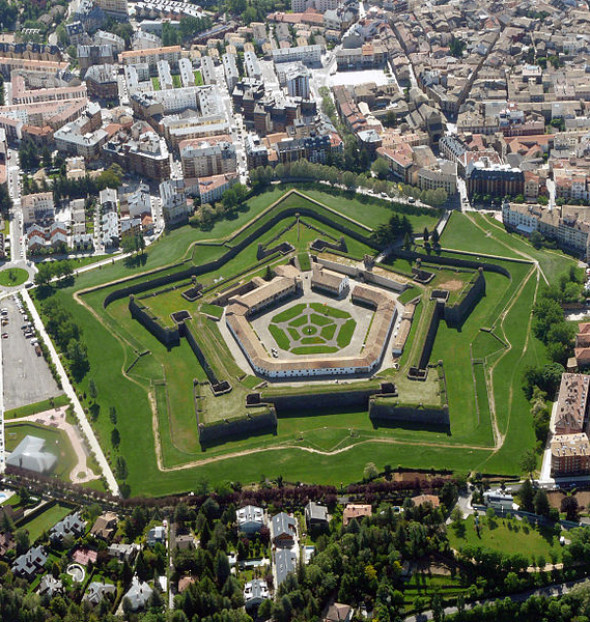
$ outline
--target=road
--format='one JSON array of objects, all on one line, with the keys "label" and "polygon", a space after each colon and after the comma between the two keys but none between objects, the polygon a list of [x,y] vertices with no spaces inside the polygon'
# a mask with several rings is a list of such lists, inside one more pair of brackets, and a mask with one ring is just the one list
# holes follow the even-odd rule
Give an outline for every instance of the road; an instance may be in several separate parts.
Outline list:
[{"label": "road", "polygon": [[[562,596],[568,593],[572,588],[589,581],[585,578],[576,581],[551,585],[544,588],[524,592],[503,597],[485,599],[464,605],[466,610],[474,608],[477,605],[483,605],[487,603],[491,603],[508,598],[515,602],[523,602],[533,595],[551,597]],[[427,611],[421,614],[409,616],[405,618],[405,622],[423,622],[433,619],[432,611]],[[456,606],[444,608],[445,616],[453,615],[459,612]]]},{"label": "road", "polygon": [[106,480],[108,488],[112,494],[116,495],[120,494],[118,485],[110,466],[81,405],[77,395],[66,373],[60,358],[46,330],[38,312],[27,290],[22,291],[23,298],[29,309],[30,314],[36,329],[42,337],[49,350],[51,358],[56,367],[61,380],[64,391],[73,404],[75,414],[78,420],[81,429],[88,442],[90,449],[94,454],[101,470]]}]

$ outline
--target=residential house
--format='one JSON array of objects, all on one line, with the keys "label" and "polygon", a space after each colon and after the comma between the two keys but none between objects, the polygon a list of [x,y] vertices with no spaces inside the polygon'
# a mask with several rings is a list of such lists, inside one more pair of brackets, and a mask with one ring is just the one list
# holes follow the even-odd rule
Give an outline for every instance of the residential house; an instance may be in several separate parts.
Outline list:
[{"label": "residential house", "polygon": [[195,542],[194,537],[190,534],[184,534],[180,535],[177,535],[174,540],[174,547],[180,550],[191,550],[195,548]]},{"label": "residential house", "polygon": [[272,517],[271,522],[271,540],[276,546],[285,547],[291,547],[295,544],[295,540],[297,533],[297,522],[295,518],[284,512],[282,512]]},{"label": "residential house", "polygon": [[328,526],[329,520],[328,510],[327,510],[326,506],[309,501],[305,508],[305,513],[306,523],[309,529],[316,527],[319,528],[324,528]]},{"label": "residential house", "polygon": [[90,583],[82,599],[82,601],[93,606],[99,605],[105,597],[116,594],[116,586],[95,581]]},{"label": "residential house", "polygon": [[134,576],[132,580],[131,586],[123,598],[123,602],[128,601],[131,611],[136,611],[145,609],[154,590],[145,582],[140,581],[137,576]]},{"label": "residential house", "polygon": [[246,583],[243,593],[246,611],[250,611],[259,606],[262,602],[270,597],[270,595],[267,583],[261,579],[254,579]]},{"label": "residential house", "polygon": [[86,522],[81,517],[80,512],[76,512],[67,516],[52,527],[49,533],[49,537],[52,543],[63,543],[66,538],[70,537],[75,539],[80,537],[85,534]]},{"label": "residential house", "polygon": [[30,549],[24,554],[16,558],[12,566],[12,571],[14,574],[30,580],[39,572],[42,571],[48,559],[48,555],[42,546],[38,546]]},{"label": "residential house", "polygon": [[2,532],[0,535],[0,557],[3,557],[10,550],[15,549],[16,544],[13,535],[9,532]]},{"label": "residential house", "polygon": [[292,550],[284,548],[279,548],[274,552],[276,580],[277,586],[281,585],[290,573],[295,572],[297,560],[296,554]]},{"label": "residential house", "polygon": [[52,574],[48,573],[41,578],[37,592],[41,596],[47,596],[48,598],[52,598],[63,591],[63,586],[62,581],[54,578]]},{"label": "residential house", "polygon": [[352,519],[360,519],[364,517],[372,517],[372,506],[367,504],[348,504],[343,511],[342,524],[345,528]]},{"label": "residential house", "polygon": [[264,512],[262,508],[255,506],[249,505],[236,510],[236,517],[238,529],[238,532],[242,532],[248,536],[251,536],[260,531],[264,525]]},{"label": "residential house", "polygon": [[116,543],[109,546],[108,551],[109,556],[112,557],[117,558],[119,562],[125,562],[132,563],[140,550],[140,546],[136,543],[128,544],[120,543]]},{"label": "residential house", "polygon": [[116,532],[118,521],[118,516],[113,512],[106,512],[98,517],[92,527],[90,533],[93,536],[106,540],[110,540]]},{"label": "residential house", "polygon": [[165,544],[166,540],[166,527],[159,525],[161,526],[156,526],[150,529],[148,532],[146,540],[149,546],[153,546],[158,543],[161,544]]},{"label": "residential house", "polygon": [[337,603],[333,603],[328,609],[327,613],[323,619],[323,622],[349,622],[352,620],[353,610],[349,605],[345,604]]}]

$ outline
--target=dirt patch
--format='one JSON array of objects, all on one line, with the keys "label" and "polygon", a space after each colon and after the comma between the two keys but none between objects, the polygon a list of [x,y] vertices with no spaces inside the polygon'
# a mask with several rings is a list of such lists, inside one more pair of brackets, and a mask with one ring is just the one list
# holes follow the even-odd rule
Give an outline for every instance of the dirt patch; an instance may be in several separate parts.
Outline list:
[{"label": "dirt patch", "polygon": [[445,289],[449,291],[458,291],[462,289],[464,285],[463,281],[453,279],[438,285],[438,289]]},{"label": "dirt patch", "polygon": [[[581,509],[590,507],[590,491],[580,491],[574,495],[578,502],[580,510]],[[560,509],[561,500],[567,495],[563,493],[555,491],[556,492],[549,492],[548,495],[549,501],[551,506]]]}]

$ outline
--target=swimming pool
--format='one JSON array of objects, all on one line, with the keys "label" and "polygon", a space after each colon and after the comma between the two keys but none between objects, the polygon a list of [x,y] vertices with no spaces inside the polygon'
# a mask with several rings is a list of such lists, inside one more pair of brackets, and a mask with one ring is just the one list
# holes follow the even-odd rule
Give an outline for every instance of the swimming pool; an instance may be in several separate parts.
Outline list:
[{"label": "swimming pool", "polygon": [[8,497],[8,495],[2,492],[0,492],[0,504],[2,504]]}]

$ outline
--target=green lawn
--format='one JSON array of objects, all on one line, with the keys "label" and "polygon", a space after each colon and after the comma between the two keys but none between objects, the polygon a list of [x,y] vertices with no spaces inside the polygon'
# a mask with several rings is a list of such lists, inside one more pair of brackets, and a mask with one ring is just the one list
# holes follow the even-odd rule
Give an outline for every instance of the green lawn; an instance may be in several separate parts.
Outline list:
[{"label": "green lawn", "polygon": [[195,82],[195,86],[199,86],[203,85],[203,80],[201,72],[197,70],[195,70],[194,73]]},{"label": "green lawn", "polygon": [[352,319],[349,319],[341,326],[338,332],[337,339],[337,343],[339,348],[343,348],[349,345],[355,330],[356,326],[356,321]]},{"label": "green lawn", "polygon": [[151,79],[152,85],[155,91],[157,91],[161,90],[161,86],[158,77],[152,77]]},{"label": "green lawn", "polygon": [[173,84],[174,88],[181,88],[182,86],[182,84],[181,79],[179,74],[172,74],[172,76]]},{"label": "green lawn", "polygon": [[[292,348],[291,351],[292,353],[297,355],[318,354],[324,354],[336,352],[340,349],[332,346],[320,345],[308,345],[306,346],[300,346]],[[302,339],[302,343],[304,342]]]},{"label": "green lawn", "polygon": [[[285,322],[289,320],[294,319],[301,314],[306,307],[306,303],[301,303],[288,308],[274,316],[271,321],[274,323],[278,323]],[[292,322],[290,325],[295,326]]]},{"label": "green lawn", "polygon": [[10,267],[12,268],[7,268],[0,271],[0,286],[9,287],[15,287],[20,285],[27,281],[28,277],[28,272],[22,268]]},{"label": "green lawn", "polygon": [[28,530],[31,542],[36,541],[43,533],[47,531],[66,516],[74,511],[70,508],[59,504],[55,504],[30,521],[18,526]]},{"label": "green lawn", "polygon": [[517,519],[502,518],[498,516],[491,519],[486,516],[480,515],[480,537],[478,537],[474,525],[474,517],[470,516],[464,521],[465,527],[465,532],[463,536],[458,535],[454,528],[449,527],[447,531],[450,544],[454,549],[459,550],[466,546],[479,547],[501,553],[520,554],[526,557],[530,561],[543,557],[548,564],[551,560],[551,554],[555,555],[560,561],[562,549],[556,536],[551,529],[543,528],[538,529]]},{"label": "green lawn", "polygon": [[289,338],[282,329],[278,326],[274,324],[269,324],[269,331],[275,340],[278,347],[284,350],[289,350],[291,342],[290,342]]},{"label": "green lawn", "polygon": [[310,254],[306,252],[302,252],[298,254],[298,258],[300,269],[303,271],[307,271],[311,270],[311,263],[309,255]]},{"label": "green lawn", "polygon": [[327,317],[337,318],[342,319],[350,318],[350,314],[348,312],[332,307],[327,304],[317,303],[310,303],[311,308],[318,313]]},{"label": "green lawn", "polygon": [[3,414],[5,419],[14,419],[24,417],[43,412],[49,409],[67,405],[69,404],[69,399],[63,394],[56,397],[38,402],[7,411]]},{"label": "green lawn", "polygon": [[201,305],[201,312],[214,317],[214,318],[221,319],[224,311],[223,307],[217,306],[219,305],[209,304],[206,303]]}]

